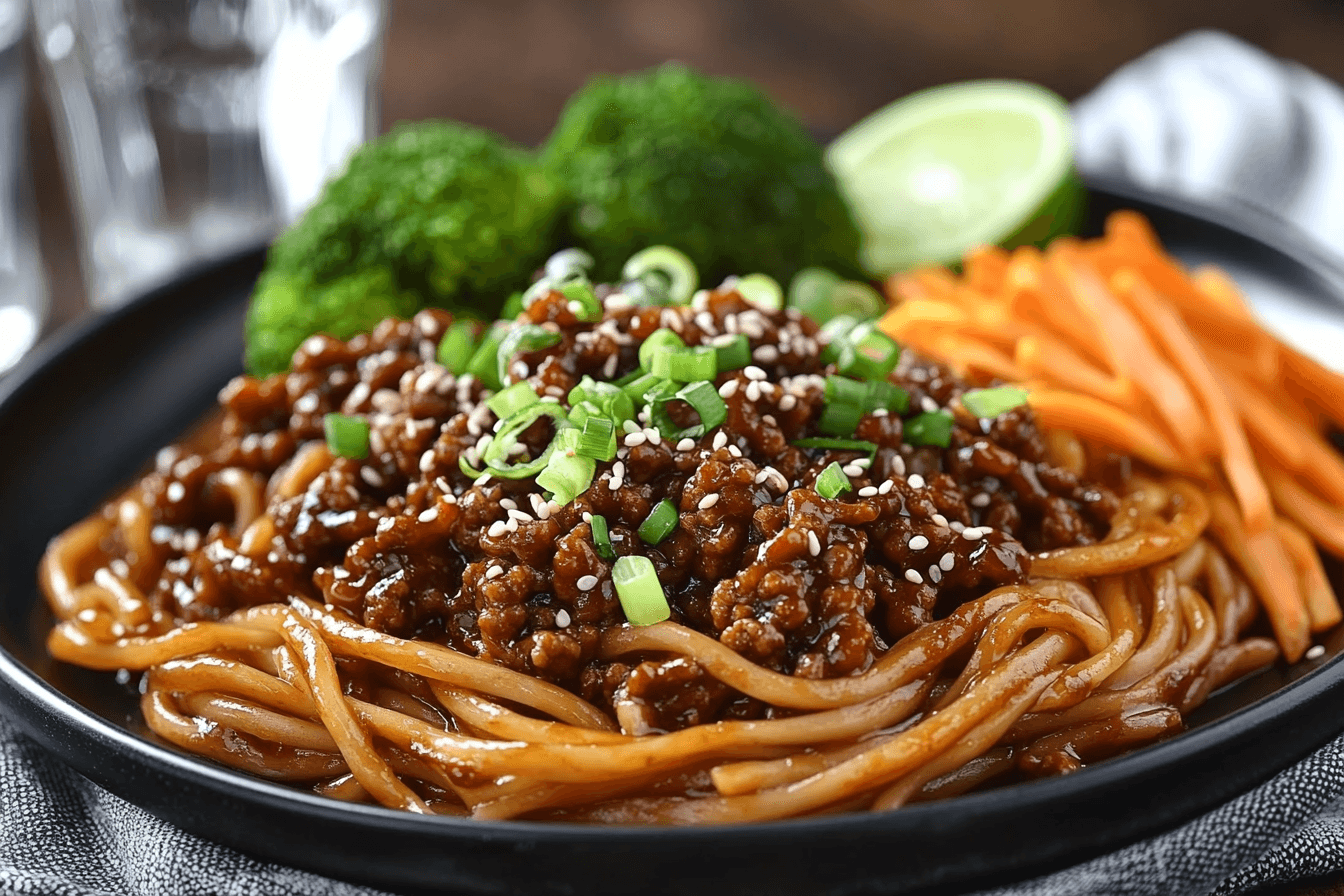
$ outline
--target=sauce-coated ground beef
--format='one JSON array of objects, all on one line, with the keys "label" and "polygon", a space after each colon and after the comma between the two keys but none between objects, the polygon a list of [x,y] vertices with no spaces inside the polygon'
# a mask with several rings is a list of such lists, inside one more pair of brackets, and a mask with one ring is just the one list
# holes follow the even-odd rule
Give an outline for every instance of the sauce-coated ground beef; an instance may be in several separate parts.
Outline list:
[{"label": "sauce-coated ground beef", "polygon": [[[1025,406],[987,422],[970,416],[955,399],[965,388],[945,370],[906,356],[891,379],[911,394],[911,414],[943,407],[956,415],[949,448],[906,445],[901,416],[880,411],[862,417],[854,437],[880,446],[871,463],[863,452],[799,448],[793,442],[818,435],[825,383],[817,326],[793,312],[763,312],[724,287],[683,307],[635,307],[605,289],[606,315],[599,323],[580,322],[559,292],[534,301],[524,316],[564,336],[557,346],[516,356],[511,367],[544,398],[563,400],[584,374],[609,382],[636,369],[640,342],[658,327],[674,329],[688,345],[708,344],[727,333],[749,337],[754,364],[718,375],[715,385],[728,406],[727,422],[698,439],[665,439],[643,419],[622,436],[616,459],[599,464],[591,487],[566,507],[548,501],[533,479],[472,479],[459,468],[463,455],[473,464],[497,423],[475,378],[454,376],[434,360],[450,316],[430,310],[345,343],[317,335],[300,347],[289,374],[262,380],[238,378],[220,396],[225,411],[219,438],[200,453],[166,448],[143,486],[155,510],[154,541],[176,555],[153,591],[158,608],[184,619],[206,619],[294,593],[324,600],[373,628],[399,636],[429,639],[560,684],[613,711],[628,731],[669,730],[722,718],[759,716],[769,711],[714,680],[685,659],[606,663],[597,656],[603,630],[626,624],[607,562],[595,551],[590,515],[605,516],[617,554],[640,553],[652,559],[676,621],[709,635],[758,664],[805,678],[860,673],[898,639],[965,600],[1028,576],[1031,551],[1087,543],[1104,536],[1118,501],[1111,491],[1046,463],[1044,445]],[[300,495],[267,494],[276,532],[264,557],[239,553],[225,469],[241,468],[265,484],[323,436],[323,415],[334,411],[369,419],[371,452],[366,460],[332,459]],[[656,547],[642,542],[636,529],[663,498],[680,511],[676,529]],[[834,460],[843,464],[854,490],[827,500],[813,488],[817,475]],[[537,453],[551,438],[545,421],[526,430],[521,441]]]}]

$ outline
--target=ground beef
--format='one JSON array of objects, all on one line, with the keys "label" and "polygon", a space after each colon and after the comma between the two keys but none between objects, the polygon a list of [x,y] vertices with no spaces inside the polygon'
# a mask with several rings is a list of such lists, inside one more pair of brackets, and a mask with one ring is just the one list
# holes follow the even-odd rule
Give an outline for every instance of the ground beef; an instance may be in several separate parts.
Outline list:
[{"label": "ground beef", "polygon": [[[371,627],[400,637],[428,639],[564,686],[610,709],[629,731],[665,731],[724,718],[753,718],[773,711],[713,680],[691,660],[650,657],[611,663],[598,658],[603,631],[626,624],[606,560],[595,549],[590,520],[603,515],[616,553],[650,557],[678,622],[712,636],[756,664],[812,679],[860,673],[901,637],[993,587],[1025,580],[1033,551],[1094,542],[1105,535],[1118,501],[1112,490],[1050,465],[1029,409],[1021,406],[993,420],[975,419],[957,401],[966,386],[941,367],[907,356],[890,379],[910,393],[910,414],[947,408],[955,420],[948,448],[910,445],[901,415],[879,411],[862,417],[854,437],[878,445],[876,453],[798,447],[797,440],[817,436],[827,373],[817,326],[791,311],[763,312],[728,287],[699,294],[689,307],[633,307],[621,294],[601,289],[607,312],[599,322],[582,322],[562,294],[542,295],[523,317],[560,335],[559,344],[511,358],[509,369],[546,400],[563,400],[584,375],[609,382],[638,369],[638,345],[660,326],[674,330],[690,346],[741,333],[749,339],[754,364],[719,375],[715,383],[728,408],[727,422],[699,438],[667,439],[642,418],[626,427],[615,460],[599,464],[592,486],[565,507],[549,500],[532,480],[469,476],[497,423],[477,379],[454,375],[436,361],[437,346],[452,318],[430,310],[345,342],[318,335],[304,342],[289,373],[263,380],[239,378],[222,391],[223,420],[207,447],[166,450],[140,487],[154,512],[154,540],[176,555],[152,590],[157,607],[181,619],[218,618],[231,610],[292,594],[315,597]],[[331,411],[360,416],[370,422],[370,454],[365,460],[334,459],[296,495],[267,494],[275,531],[264,553],[242,554],[220,475],[240,467],[276,487],[307,444],[323,438],[323,416]],[[662,499],[678,508],[677,527],[657,546],[643,542],[636,530]],[[843,465],[853,489],[829,500],[814,489],[819,474],[834,461]],[[543,450],[551,435],[544,420],[522,434],[529,453]]]}]

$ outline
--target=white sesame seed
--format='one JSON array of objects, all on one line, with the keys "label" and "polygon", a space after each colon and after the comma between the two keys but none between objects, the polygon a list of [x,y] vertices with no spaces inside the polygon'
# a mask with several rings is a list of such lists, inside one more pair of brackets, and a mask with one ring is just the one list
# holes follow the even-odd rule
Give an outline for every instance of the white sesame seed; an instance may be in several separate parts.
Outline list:
[{"label": "white sesame seed", "polygon": [[656,428],[648,427],[643,430],[643,433],[650,444],[657,446],[661,444],[662,438],[661,434]]},{"label": "white sesame seed", "polygon": [[700,311],[695,314],[694,320],[697,326],[708,335],[713,335],[715,330],[715,323],[713,315],[707,311]]},{"label": "white sesame seed", "polygon": [[647,440],[646,435],[642,432],[635,432],[627,435],[624,440],[624,445],[628,447],[637,447],[643,445]]},{"label": "white sesame seed", "polygon": [[904,576],[908,581],[914,584],[923,584],[923,578],[918,571],[912,569],[905,571]]},{"label": "white sesame seed", "polygon": [[953,552],[947,552],[940,558],[939,563],[940,568],[944,571],[950,571],[955,564],[956,556]]},{"label": "white sesame seed", "polygon": [[940,410],[939,405],[931,398],[927,396],[923,396],[921,399],[920,404],[922,410],[927,413],[934,413]]},{"label": "white sesame seed", "polygon": [[716,451],[724,447],[727,443],[727,437],[726,433],[720,431],[716,433],[712,442],[712,449]]},{"label": "white sesame seed", "polygon": [[756,348],[753,352],[753,359],[760,363],[773,363],[778,360],[779,352],[777,348],[771,345],[763,345]]},{"label": "white sesame seed", "polygon": [[890,493],[895,483],[891,480],[886,480],[878,486],[878,494],[883,495]]},{"label": "white sesame seed", "polygon": [[863,469],[851,463],[845,465],[842,469],[846,476],[853,478],[859,477],[863,475]]},{"label": "white sesame seed", "polygon": [[936,513],[931,516],[931,520],[937,525],[943,528],[951,528],[945,516],[939,513]]},{"label": "white sesame seed", "polygon": [[425,473],[429,472],[432,468],[434,464],[435,454],[433,449],[429,449],[424,452],[421,457],[418,465],[420,472]]},{"label": "white sesame seed", "polygon": [[961,533],[965,530],[966,526],[959,521],[954,520],[949,523],[949,527],[955,532]]},{"label": "white sesame seed", "polygon": [[891,463],[893,475],[904,476],[906,472],[906,467],[904,459],[899,454],[892,457]]},{"label": "white sesame seed", "polygon": [[922,535],[917,535],[909,539],[908,544],[909,548],[917,551],[926,549],[929,545],[929,539]]},{"label": "white sesame seed", "polygon": [[687,437],[678,442],[676,446],[675,446],[678,451],[685,452],[695,449],[696,443],[694,439]]},{"label": "white sesame seed", "polygon": [[506,524],[501,521],[495,521],[487,528],[487,534],[492,537],[499,537],[505,534],[507,530]]},{"label": "white sesame seed", "polygon": [[987,507],[991,501],[991,496],[987,493],[982,492],[972,496],[969,502],[972,506],[979,508]]},{"label": "white sesame seed", "polygon": [[779,492],[783,493],[788,491],[789,483],[782,473],[771,466],[766,468],[769,473],[771,478],[771,482]]},{"label": "white sesame seed", "polygon": [[725,399],[729,398],[736,394],[740,382],[736,379],[732,379],[720,386],[718,391],[720,396]]},{"label": "white sesame seed", "polygon": [[870,497],[878,495],[878,489],[873,486],[866,486],[859,489],[858,494],[861,497]]},{"label": "white sesame seed", "polygon": [[597,586],[599,579],[595,576],[590,574],[582,576],[577,580],[576,584],[579,589],[587,592]]},{"label": "white sesame seed", "polygon": [[605,298],[603,301],[604,308],[608,311],[614,311],[625,310],[633,306],[633,302],[630,298],[621,293],[613,293]]},{"label": "white sesame seed", "polygon": [[592,518],[592,514],[588,511],[584,511],[582,514],[582,518],[584,522],[591,523]]},{"label": "white sesame seed", "polygon": [[622,427],[625,433],[632,434],[642,431],[642,427],[633,420],[626,420],[622,422]]},{"label": "white sesame seed", "polygon": [[761,396],[761,390],[760,385],[757,381],[753,381],[748,384],[745,391],[745,395],[748,401],[755,402],[759,400]]},{"label": "white sesame seed", "polygon": [[377,533],[384,533],[390,530],[395,524],[395,519],[392,517],[385,517],[380,519],[376,527]]},{"label": "white sesame seed", "polygon": [[872,462],[870,458],[864,457],[852,461],[852,464],[863,469],[868,469],[871,465]]},{"label": "white sesame seed", "polygon": [[807,534],[808,547],[810,555],[814,557],[819,556],[821,552],[821,546],[820,541],[814,530],[809,530]]},{"label": "white sesame seed", "polygon": [[511,520],[515,520],[519,522],[533,522],[533,517],[524,511],[514,509],[510,509],[507,514]]},{"label": "white sesame seed", "polygon": [[741,449],[736,445],[729,445],[727,449],[731,457],[740,458],[743,456]]},{"label": "white sesame seed", "polygon": [[517,504],[512,498],[502,498],[499,502],[500,506],[507,510],[517,509]]},{"label": "white sesame seed", "polygon": [[566,610],[562,609],[556,613],[555,622],[557,627],[563,629],[568,627],[572,622],[570,614]]},{"label": "white sesame seed", "polygon": [[438,512],[437,508],[429,508],[419,514],[417,518],[419,522],[424,523],[432,522],[438,518]]},{"label": "white sesame seed", "polygon": [[506,531],[510,533],[517,533],[519,526],[517,520],[510,518],[505,524]]},{"label": "white sesame seed", "polygon": [[487,580],[491,580],[504,574],[504,570],[501,566],[491,565],[486,570],[484,575]]},{"label": "white sesame seed", "polygon": [[783,412],[790,411],[796,407],[797,403],[797,397],[791,393],[786,393],[780,398],[779,405],[779,409]]},{"label": "white sesame seed", "polygon": [[764,414],[761,419],[764,424],[771,426],[777,426],[778,422],[774,416],[770,414]]},{"label": "white sesame seed", "polygon": [[167,486],[166,495],[169,501],[174,503],[179,502],[185,497],[185,488],[180,482],[174,481]]},{"label": "white sesame seed", "polygon": [[607,359],[603,367],[603,374],[605,378],[609,380],[614,377],[618,364],[619,358],[617,354],[612,354]]},{"label": "white sesame seed", "polygon": [[577,300],[570,300],[567,304],[567,309],[573,314],[577,316],[583,313],[584,307],[582,303]]},{"label": "white sesame seed", "polygon": [[623,479],[625,471],[625,464],[621,461],[617,460],[613,465],[612,470],[612,476],[619,479]]},{"label": "white sesame seed", "polygon": [[698,503],[699,509],[706,510],[714,506],[719,501],[719,494],[714,493],[703,496]]},{"label": "white sesame seed", "polygon": [[1319,659],[1326,653],[1324,645],[1317,644],[1312,646],[1305,654],[1306,659],[1311,660]]},{"label": "white sesame seed", "polygon": [[613,474],[607,483],[608,490],[614,492],[618,490],[623,484],[622,478]]},{"label": "white sesame seed", "polygon": [[916,474],[910,474],[907,478],[907,483],[911,488],[920,489],[925,487],[926,483],[923,477],[919,474],[915,473]]},{"label": "white sesame seed", "polygon": [[749,379],[755,381],[759,381],[767,379],[767,374],[760,367],[753,365],[749,365],[743,369],[744,375]]},{"label": "white sesame seed", "polygon": [[961,534],[964,539],[973,541],[981,539],[989,531],[980,527],[966,527]]},{"label": "white sesame seed", "polygon": [[361,478],[371,486],[376,488],[384,485],[385,481],[381,475],[375,469],[368,467],[362,467],[360,471]]},{"label": "white sesame seed", "polygon": [[928,576],[929,580],[933,583],[936,584],[940,582],[942,577],[942,572],[936,564],[929,567]]}]

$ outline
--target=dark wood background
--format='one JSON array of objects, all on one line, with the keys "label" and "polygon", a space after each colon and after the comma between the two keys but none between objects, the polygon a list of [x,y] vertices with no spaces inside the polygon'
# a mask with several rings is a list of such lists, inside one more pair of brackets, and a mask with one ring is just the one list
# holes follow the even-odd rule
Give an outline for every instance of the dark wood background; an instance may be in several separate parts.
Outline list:
[{"label": "dark wood background", "polygon": [[[1072,99],[1084,95],[1119,65],[1180,34],[1199,28],[1220,28],[1344,83],[1344,0],[828,0],[479,0],[475,2],[391,0],[380,94],[382,129],[399,120],[444,116],[488,127],[522,143],[536,143],[548,132],[564,100],[593,73],[628,71],[676,58],[710,72],[750,78],[820,133],[836,133],[867,113],[912,90],[952,80],[981,77],[1013,77],[1038,81]],[[53,296],[53,326],[70,321],[85,307],[69,211],[47,116],[39,101],[30,105],[30,146],[41,224],[40,235]],[[1344,895],[1341,878],[1289,892]]]}]

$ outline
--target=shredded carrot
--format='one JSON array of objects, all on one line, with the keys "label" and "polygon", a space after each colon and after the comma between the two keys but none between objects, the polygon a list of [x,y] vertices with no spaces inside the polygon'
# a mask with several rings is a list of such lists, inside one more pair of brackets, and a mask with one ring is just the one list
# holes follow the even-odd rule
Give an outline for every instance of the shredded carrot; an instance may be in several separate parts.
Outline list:
[{"label": "shredded carrot", "polygon": [[1328,442],[1323,426],[1327,420],[1344,429],[1344,377],[1299,353],[1263,328],[1233,279],[1214,267],[1191,272],[1165,252],[1149,223],[1136,212],[1117,212],[1108,219],[1103,237],[1091,240],[1059,239],[1046,250],[978,248],[966,257],[963,276],[930,267],[892,277],[886,286],[894,307],[881,322],[889,334],[973,379],[1019,382],[1028,390],[1035,415],[1045,431],[1068,431],[1093,443],[1127,453],[1159,471],[1200,479],[1217,507],[1210,529],[1246,573],[1287,657],[1300,656],[1310,634],[1340,622],[1340,605],[1321,568],[1317,547],[1344,558],[1344,458]]}]

